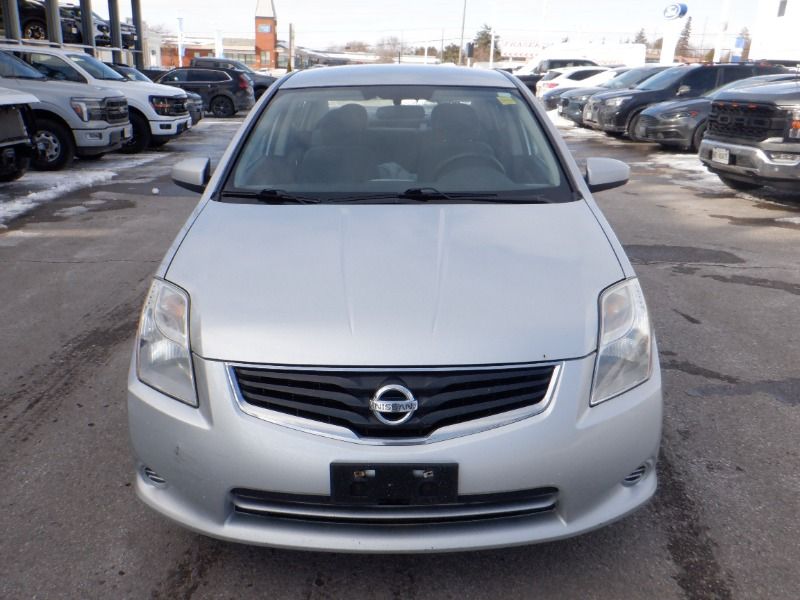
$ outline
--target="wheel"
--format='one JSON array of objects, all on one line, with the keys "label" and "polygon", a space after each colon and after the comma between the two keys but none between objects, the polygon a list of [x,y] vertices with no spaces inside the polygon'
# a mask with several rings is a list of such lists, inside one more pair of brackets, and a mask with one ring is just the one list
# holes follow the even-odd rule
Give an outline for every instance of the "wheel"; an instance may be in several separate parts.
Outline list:
[{"label": "wheel", "polygon": [[217,96],[212,99],[209,106],[209,110],[215,117],[226,118],[232,117],[236,112],[234,105],[231,99],[225,96]]},{"label": "wheel", "polygon": [[722,182],[729,187],[735,190],[740,191],[750,191],[758,189],[764,187],[763,185],[749,182],[742,181],[730,178],[725,176],[719,175]]},{"label": "wheel", "polygon": [[59,170],[70,164],[75,154],[75,144],[71,131],[56,121],[46,118],[36,118],[37,130],[34,138],[38,151],[31,162],[34,169],[45,171],[52,171]]},{"label": "wheel", "polygon": [[254,89],[254,91],[255,99],[258,100],[264,92],[266,92],[267,88],[265,87],[258,87]]},{"label": "wheel", "polygon": [[695,152],[699,151],[700,145],[706,131],[707,127],[706,122],[702,122],[696,129],[693,135],[691,145],[689,151]]},{"label": "wheel", "polygon": [[7,171],[0,171],[0,182],[9,182],[20,178],[28,169],[30,162],[29,157],[20,155],[19,152],[15,152],[14,163],[12,167],[11,165]]},{"label": "wheel", "polygon": [[445,160],[438,164],[434,171],[433,180],[438,179],[445,172],[456,164],[463,161],[476,161],[481,162],[504,174],[506,173],[504,166],[496,158],[484,154],[472,153],[461,153],[453,156]]},{"label": "wheel", "polygon": [[129,116],[132,127],[132,137],[121,147],[120,152],[127,154],[131,154],[140,153],[150,146],[151,142],[151,135],[150,124],[143,116],[136,112],[131,112]]},{"label": "wheel", "polygon": [[36,18],[31,18],[23,24],[22,37],[25,38],[39,40],[47,40],[48,37],[47,32],[47,27],[45,22]]},{"label": "wheel", "polygon": [[630,140],[635,141],[643,141],[636,137],[636,133],[641,117],[641,113],[638,113],[630,120],[628,125],[627,134]]}]

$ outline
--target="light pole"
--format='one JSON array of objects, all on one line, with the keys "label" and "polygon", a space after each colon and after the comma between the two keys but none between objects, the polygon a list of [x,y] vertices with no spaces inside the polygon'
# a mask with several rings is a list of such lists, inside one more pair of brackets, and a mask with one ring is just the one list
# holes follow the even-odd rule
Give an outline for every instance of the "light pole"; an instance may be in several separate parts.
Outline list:
[{"label": "light pole", "polygon": [[458,61],[459,67],[462,63],[464,42],[465,23],[467,4],[467,0],[464,0],[462,15],[461,35],[460,40]]},{"label": "light pole", "polygon": [[184,52],[183,43],[183,20],[182,16],[177,18],[178,24],[178,59],[179,67],[183,67],[183,56]]}]

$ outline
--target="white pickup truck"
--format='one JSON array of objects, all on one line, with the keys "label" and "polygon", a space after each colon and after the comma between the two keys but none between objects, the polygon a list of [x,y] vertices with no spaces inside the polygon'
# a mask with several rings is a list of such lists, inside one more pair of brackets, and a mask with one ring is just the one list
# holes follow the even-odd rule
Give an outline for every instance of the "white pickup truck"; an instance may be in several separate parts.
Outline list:
[{"label": "white pickup truck", "polygon": [[114,89],[127,99],[133,134],[130,140],[123,146],[122,151],[132,153],[141,151],[151,146],[160,146],[177,137],[191,127],[191,118],[188,110],[186,93],[182,90],[168,86],[138,81],[131,81],[92,56],[77,50],[24,46],[0,46],[0,50],[11,52],[47,76]]}]

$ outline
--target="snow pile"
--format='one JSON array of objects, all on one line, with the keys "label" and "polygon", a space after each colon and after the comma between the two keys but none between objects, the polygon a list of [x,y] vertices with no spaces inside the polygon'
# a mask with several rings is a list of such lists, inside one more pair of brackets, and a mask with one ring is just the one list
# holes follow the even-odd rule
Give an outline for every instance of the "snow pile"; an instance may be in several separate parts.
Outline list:
[{"label": "snow pile", "polygon": [[[117,175],[117,170],[134,168],[149,163],[158,158],[159,154],[149,153],[134,158],[122,156],[108,156],[103,158],[102,163],[105,169],[81,168],[80,162],[65,171],[49,172],[30,171],[20,180],[0,189],[0,229],[6,228],[5,224],[45,203],[77,190],[109,182]],[[22,189],[27,189],[27,194],[20,193]],[[73,213],[66,213],[59,216],[68,216]],[[7,188],[11,194],[5,194]]]}]

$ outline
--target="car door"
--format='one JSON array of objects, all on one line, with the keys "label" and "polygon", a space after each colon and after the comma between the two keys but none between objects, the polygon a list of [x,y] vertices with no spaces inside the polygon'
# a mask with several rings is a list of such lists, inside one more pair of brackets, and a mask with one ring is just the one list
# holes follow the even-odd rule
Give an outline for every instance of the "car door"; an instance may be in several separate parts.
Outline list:
[{"label": "car door", "polygon": [[176,69],[169,72],[157,79],[157,83],[186,90],[187,88],[187,69]]},{"label": "car door", "polygon": [[227,75],[222,71],[218,71],[210,69],[191,69],[189,71],[188,82],[191,88],[186,88],[198,94],[202,97],[204,107],[207,111],[211,99],[219,93],[219,87],[222,80],[228,80]]}]

